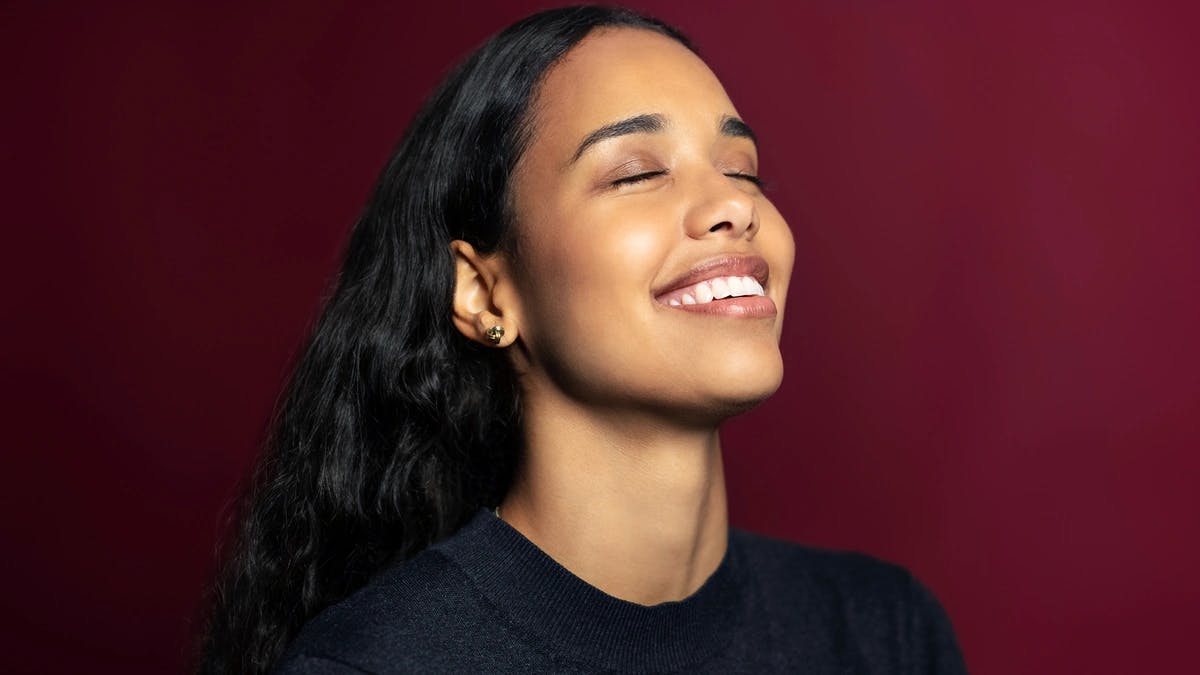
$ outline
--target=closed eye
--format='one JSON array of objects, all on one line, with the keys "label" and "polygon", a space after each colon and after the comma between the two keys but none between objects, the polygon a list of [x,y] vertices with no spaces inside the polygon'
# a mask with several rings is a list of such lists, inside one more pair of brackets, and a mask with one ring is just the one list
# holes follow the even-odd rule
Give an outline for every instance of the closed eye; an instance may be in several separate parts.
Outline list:
[{"label": "closed eye", "polygon": [[764,182],[758,175],[739,173],[736,172],[724,174],[729,177],[747,181],[756,186],[761,190],[764,186]]},{"label": "closed eye", "polygon": [[[613,186],[632,185],[662,175],[666,175],[668,171],[662,170],[645,172],[613,180],[610,184]],[[760,190],[764,188],[765,183],[759,176],[751,174],[733,172],[725,174],[728,177],[746,181],[758,187]]]},{"label": "closed eye", "polygon": [[645,172],[617,179],[612,181],[610,185],[617,186],[634,184],[668,173],[664,170]]}]

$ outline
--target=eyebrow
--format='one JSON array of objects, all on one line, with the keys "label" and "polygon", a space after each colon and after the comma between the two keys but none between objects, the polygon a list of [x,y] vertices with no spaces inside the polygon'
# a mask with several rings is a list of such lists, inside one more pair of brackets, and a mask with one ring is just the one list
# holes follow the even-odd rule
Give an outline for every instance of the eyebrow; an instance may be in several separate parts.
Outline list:
[{"label": "eyebrow", "polygon": [[728,115],[724,115],[721,119],[719,126],[720,133],[726,136],[744,138],[748,139],[757,146],[758,144],[756,135],[750,127],[741,119]]},{"label": "eyebrow", "polygon": [[[601,141],[625,135],[637,133],[659,133],[667,127],[667,120],[663,115],[655,113],[638,115],[603,126],[593,131],[584,138],[568,164],[572,163],[579,159],[587,149]],[[718,126],[719,131],[723,136],[748,139],[757,146],[757,138],[754,132],[742,119],[729,115],[723,115]]]},{"label": "eyebrow", "polygon": [[571,162],[578,160],[587,149],[600,141],[635,133],[654,133],[661,132],[666,126],[666,118],[660,114],[642,114],[612,123],[599,128],[592,132],[583,140],[573,156]]}]

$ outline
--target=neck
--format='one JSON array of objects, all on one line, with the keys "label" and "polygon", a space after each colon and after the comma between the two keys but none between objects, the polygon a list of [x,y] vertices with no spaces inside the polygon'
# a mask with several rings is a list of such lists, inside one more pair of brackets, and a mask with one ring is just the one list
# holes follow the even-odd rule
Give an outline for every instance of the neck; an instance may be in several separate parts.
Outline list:
[{"label": "neck", "polygon": [[523,424],[525,443],[521,465],[500,510],[502,518],[576,576],[612,596],[645,605],[683,599],[694,593],[719,566],[727,545],[728,529],[724,478],[718,429],[673,427],[655,419],[633,420],[629,414],[604,415],[565,405],[548,405],[528,399]]}]

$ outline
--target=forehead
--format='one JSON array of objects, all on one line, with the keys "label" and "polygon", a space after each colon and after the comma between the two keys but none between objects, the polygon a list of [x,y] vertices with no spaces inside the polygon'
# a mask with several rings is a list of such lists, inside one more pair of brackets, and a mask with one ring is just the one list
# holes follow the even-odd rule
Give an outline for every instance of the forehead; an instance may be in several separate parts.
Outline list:
[{"label": "forehead", "polygon": [[672,125],[693,122],[714,129],[721,115],[737,115],[718,79],[698,56],[673,39],[650,30],[618,28],[597,30],[583,40],[549,71],[541,84],[535,104],[535,144],[546,143],[553,145],[574,143],[595,128],[632,115],[656,113],[666,116]]}]

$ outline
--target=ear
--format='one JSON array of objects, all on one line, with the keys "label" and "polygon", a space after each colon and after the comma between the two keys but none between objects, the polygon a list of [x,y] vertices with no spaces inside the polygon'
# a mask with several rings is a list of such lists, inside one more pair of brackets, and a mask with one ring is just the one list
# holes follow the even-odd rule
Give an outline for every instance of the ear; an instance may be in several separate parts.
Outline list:
[{"label": "ear", "polygon": [[[456,280],[453,301],[453,321],[456,328],[467,338],[485,345],[495,347],[506,347],[512,344],[519,332],[514,311],[505,312],[505,303],[497,289],[507,282],[507,273],[501,255],[481,255],[468,243],[462,240],[453,240],[450,245],[455,260]],[[503,334],[498,341],[489,338],[489,329],[500,326]]]}]

